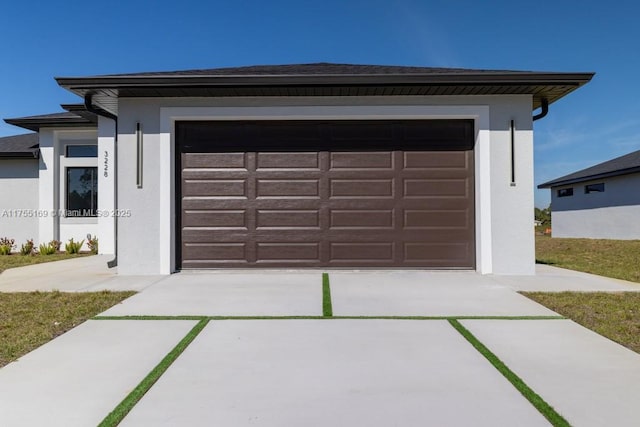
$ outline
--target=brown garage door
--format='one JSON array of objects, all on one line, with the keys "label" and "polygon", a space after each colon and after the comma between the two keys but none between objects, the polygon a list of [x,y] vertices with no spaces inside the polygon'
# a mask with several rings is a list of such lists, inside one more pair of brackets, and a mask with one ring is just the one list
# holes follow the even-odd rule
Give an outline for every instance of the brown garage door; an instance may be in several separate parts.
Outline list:
[{"label": "brown garage door", "polygon": [[178,263],[181,268],[254,267],[380,267],[473,268],[475,264],[474,210],[473,125],[472,120],[431,120],[427,121],[394,121],[180,122],[176,124],[177,145]]}]

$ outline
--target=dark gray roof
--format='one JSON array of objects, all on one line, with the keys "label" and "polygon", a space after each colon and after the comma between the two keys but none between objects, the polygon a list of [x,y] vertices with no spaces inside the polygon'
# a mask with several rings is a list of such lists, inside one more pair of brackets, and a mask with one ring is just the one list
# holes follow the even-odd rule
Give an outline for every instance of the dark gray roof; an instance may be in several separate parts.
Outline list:
[{"label": "dark gray roof", "polygon": [[533,96],[532,109],[540,107],[543,98],[552,103],[591,80],[593,73],[570,73],[418,67],[318,63],[314,64],[269,65],[176,71],[136,73],[83,77],[57,77],[57,82],[63,87],[84,98],[89,93],[95,105],[117,115],[118,97],[204,97],[271,96],[402,96],[528,94]]},{"label": "dark gray roof", "polygon": [[39,142],[37,133],[30,133],[26,134],[4,137],[0,137],[0,158],[38,158],[39,154]]},{"label": "dark gray roof", "polygon": [[539,185],[538,188],[548,188],[565,185],[609,177],[623,175],[640,172],[640,150],[633,152],[593,166],[553,180]]},{"label": "dark gray roof", "polygon": [[342,64],[330,63],[311,63],[307,64],[267,65],[255,65],[249,66],[171,71],[128,73],[106,75],[115,77],[138,76],[227,76],[235,75],[239,76],[292,75],[373,75],[396,74],[469,74],[502,72],[513,73],[518,71],[498,70],[490,70],[455,68],[406,66],[372,65]]},{"label": "dark gray roof", "polygon": [[42,127],[94,127],[97,123],[97,118],[92,114],[87,112],[82,114],[68,111],[66,112],[56,113],[16,118],[11,118],[3,120],[7,123],[37,132]]}]

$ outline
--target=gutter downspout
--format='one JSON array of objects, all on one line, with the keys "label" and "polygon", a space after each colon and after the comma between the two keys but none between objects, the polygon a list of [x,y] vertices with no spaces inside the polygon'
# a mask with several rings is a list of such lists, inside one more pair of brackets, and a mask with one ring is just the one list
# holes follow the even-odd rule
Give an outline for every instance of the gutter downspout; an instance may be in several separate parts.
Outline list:
[{"label": "gutter downspout", "polygon": [[547,98],[541,98],[541,112],[538,114],[533,116],[533,121],[535,121],[545,117],[548,113],[549,109],[549,104]]},{"label": "gutter downspout", "polygon": [[[117,212],[118,206],[118,192],[117,166],[118,118],[117,116],[106,111],[94,107],[92,101],[93,93],[87,93],[84,98],[84,103],[86,110],[94,114],[111,119],[115,122],[114,149],[113,173],[114,179],[114,211]],[[110,268],[116,267],[118,263],[118,215],[114,215],[114,259],[107,262],[107,266]]]}]

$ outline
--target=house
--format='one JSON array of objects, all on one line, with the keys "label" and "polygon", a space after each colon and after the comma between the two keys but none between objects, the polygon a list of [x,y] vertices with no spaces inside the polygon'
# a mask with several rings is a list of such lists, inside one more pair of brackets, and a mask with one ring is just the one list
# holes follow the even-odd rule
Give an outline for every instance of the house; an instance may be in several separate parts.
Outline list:
[{"label": "house", "polygon": [[553,237],[613,239],[627,240],[640,238],[640,159],[640,150],[639,150],[570,174],[539,185],[538,188],[551,188]]},{"label": "house", "polygon": [[38,208],[38,189],[39,167],[38,133],[33,133],[0,138],[0,238],[5,237],[11,238],[20,244],[29,239],[38,237],[38,218],[33,214]]},{"label": "house", "polygon": [[[168,274],[181,269],[236,268],[396,268],[467,269],[496,274],[534,274],[534,238],[530,223],[533,206],[533,120],[545,116],[549,105],[588,82],[594,74],[479,70],[321,63],[57,78],[58,84],[82,98],[85,104],[62,106],[68,111],[51,115],[6,119],[8,123],[38,132],[39,148],[37,190],[24,194],[28,201],[9,197],[0,209],[37,206],[37,241],[81,239],[88,233],[99,237],[101,253],[114,254],[120,274]],[[12,218],[5,234],[19,227],[33,227],[34,219]]]}]

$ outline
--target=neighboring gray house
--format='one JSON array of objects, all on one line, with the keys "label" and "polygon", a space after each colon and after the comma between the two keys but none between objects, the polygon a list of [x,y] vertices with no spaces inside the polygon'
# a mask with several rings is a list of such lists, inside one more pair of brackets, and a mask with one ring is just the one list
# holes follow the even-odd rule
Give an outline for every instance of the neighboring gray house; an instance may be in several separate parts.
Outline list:
[{"label": "neighboring gray house", "polygon": [[[530,227],[533,208],[533,120],[545,116],[549,105],[588,82],[594,74],[479,70],[321,63],[61,78],[56,82],[84,100],[84,105],[65,106],[67,113],[5,120],[9,123],[39,132],[38,188],[28,191],[28,201],[10,197],[3,202],[10,207],[37,206],[37,241],[83,239],[88,232],[100,239],[100,253],[116,255],[119,274],[169,274],[181,269],[226,268],[387,268],[472,269],[485,274],[534,274],[534,236]],[[4,230],[32,229],[33,219],[15,219]]]},{"label": "neighboring gray house", "polygon": [[552,224],[552,236],[557,237],[619,239],[625,240],[640,239],[640,150],[538,185],[538,188],[551,188]]}]

